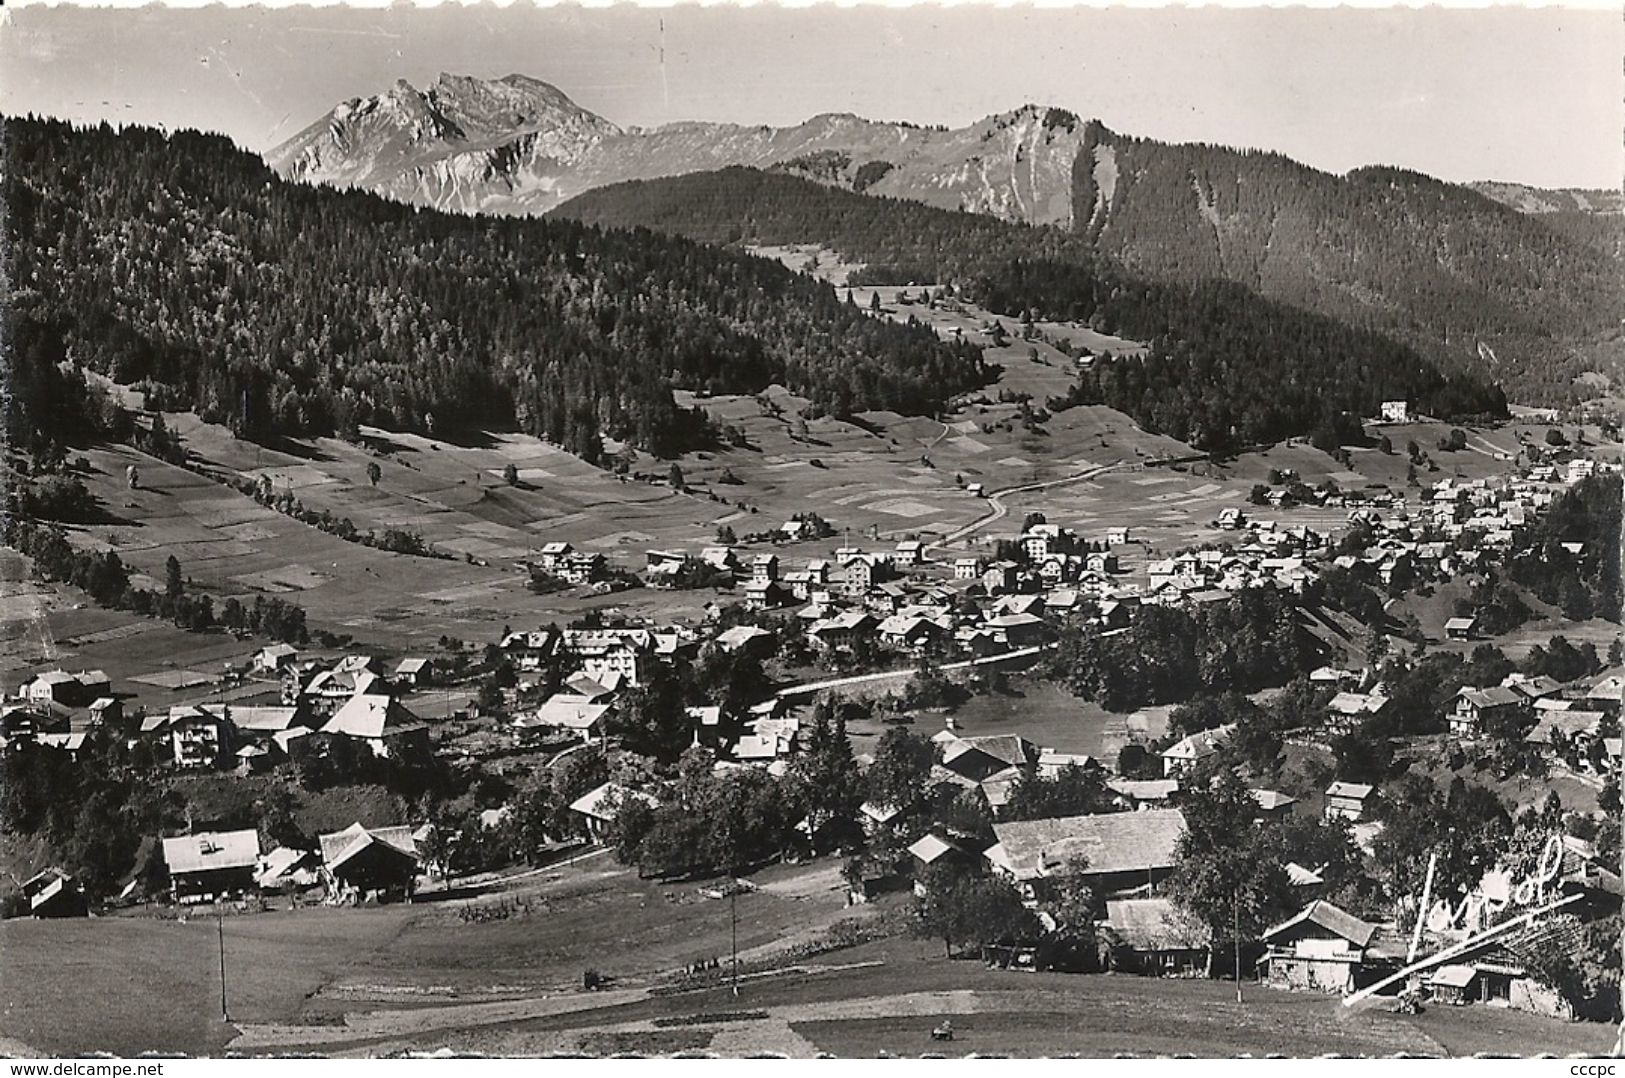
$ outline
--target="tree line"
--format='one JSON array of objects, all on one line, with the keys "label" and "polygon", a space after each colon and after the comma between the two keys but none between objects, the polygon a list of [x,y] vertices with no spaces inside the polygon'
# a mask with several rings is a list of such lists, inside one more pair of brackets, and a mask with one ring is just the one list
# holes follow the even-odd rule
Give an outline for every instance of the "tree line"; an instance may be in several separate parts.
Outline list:
[{"label": "tree line", "polygon": [[21,369],[11,416],[57,431],[77,429],[83,406],[57,394],[64,386],[52,369],[67,360],[151,389],[164,408],[189,408],[249,439],[289,434],[353,434],[362,423],[435,435],[480,429],[518,429],[546,438],[591,461],[606,434],[662,456],[678,453],[712,437],[701,412],[677,407],[672,390],[754,394],[777,381],[810,398],[819,411],[840,415],[875,407],[922,415],[989,377],[976,348],[939,340],[930,330],[874,320],[840,303],[832,289],[775,263],[648,232],[606,230],[565,220],[470,218],[409,207],[370,195],[282,182],[260,159],[218,136],[106,126],[86,128],[32,118],[6,121],[8,237],[13,266],[9,327]]},{"label": "tree line", "polygon": [[1051,406],[1102,402],[1127,412],[1147,426],[1206,448],[1220,448],[1307,434],[1342,411],[1373,415],[1383,399],[1406,399],[1433,416],[1506,415],[1501,390],[1469,375],[1447,373],[1411,347],[1377,332],[1262,297],[1243,284],[1218,278],[1164,282],[1134,272],[1100,253],[1087,236],[1050,227],[1022,225],[902,200],[856,195],[787,175],[731,167],[717,172],[613,185],[588,192],[554,210],[552,214],[609,226],[639,225],[719,244],[824,243],[865,267],[850,279],[857,284],[935,284],[1000,314],[1087,323],[1092,329],[1150,343],[1146,357],[1095,359],[1076,388]]}]

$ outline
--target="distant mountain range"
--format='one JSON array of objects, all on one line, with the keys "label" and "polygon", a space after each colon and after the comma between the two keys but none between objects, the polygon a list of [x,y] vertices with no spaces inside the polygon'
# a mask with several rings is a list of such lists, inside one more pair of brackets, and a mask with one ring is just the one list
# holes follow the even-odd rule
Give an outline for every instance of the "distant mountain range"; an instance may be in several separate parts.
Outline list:
[{"label": "distant mountain range", "polygon": [[1083,124],[1069,112],[1030,106],[955,130],[866,120],[848,114],[825,114],[788,128],[683,121],[653,129],[624,129],[579,106],[552,85],[518,74],[491,81],[444,74],[422,91],[402,81],[380,95],[348,101],[265,156],[269,164],[287,178],[369,189],[405,201],[448,210],[537,215],[584,191],[629,179],[648,179],[737,165],[780,169],[843,187],[1033,223],[1070,224],[1072,165],[1082,140]]},{"label": "distant mountain range", "polygon": [[454,211],[538,216],[591,189],[744,165],[789,174],[829,186],[1080,233],[1098,251],[1148,279],[1177,282],[1223,277],[1274,299],[1400,337],[1451,366],[1491,374],[1530,402],[1563,403],[1625,380],[1625,340],[1621,340],[1622,199],[1614,192],[1538,189],[1510,183],[1450,184],[1417,173],[1377,166],[1335,176],[1273,153],[1133,138],[1062,109],[1028,105],[954,130],[825,114],[786,129],[686,121],[653,129],[622,128],[583,108],[548,83],[515,74],[494,81],[444,74],[423,91],[401,82],[378,96],[349,100],[266,156],[285,178],[367,189],[396,199]]}]

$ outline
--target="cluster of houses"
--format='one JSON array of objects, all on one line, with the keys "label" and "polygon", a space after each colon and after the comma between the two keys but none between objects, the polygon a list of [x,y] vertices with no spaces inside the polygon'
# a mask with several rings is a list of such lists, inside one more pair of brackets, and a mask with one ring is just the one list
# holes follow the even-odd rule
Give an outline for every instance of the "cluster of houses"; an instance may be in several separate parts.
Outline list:
[{"label": "cluster of houses", "polygon": [[302,850],[280,846],[264,851],[259,833],[255,829],[189,834],[161,840],[172,900],[183,905],[232,900],[269,892],[301,894],[318,887],[324,902],[333,905],[354,905],[366,901],[411,900],[421,870],[419,844],[428,834],[426,826],[416,829],[400,826],[369,829],[357,823],[341,831],[319,836],[317,850]]},{"label": "cluster of houses", "polygon": [[[347,655],[330,664],[298,660],[295,648],[276,644],[257,653],[251,665],[256,672],[280,677],[279,703],[195,702],[139,715],[139,737],[156,746],[179,769],[234,770],[247,774],[267,770],[302,753],[325,751],[335,739],[346,739],[382,758],[429,747],[429,727],[399,699],[417,685],[423,671],[423,660],[405,660],[386,676],[383,664],[371,655]],[[105,675],[50,671],[22,684],[19,700],[0,708],[0,744],[23,738],[60,748],[77,757],[90,730],[123,717],[122,702],[111,695],[98,695],[82,710],[71,706],[94,694],[110,692]]]},{"label": "cluster of houses", "polygon": [[[946,730],[932,738],[941,751],[931,781],[979,792],[995,818],[991,842],[935,825],[907,848],[908,863],[900,877],[879,874],[853,885],[859,901],[896,879],[913,878],[918,892],[926,869],[954,862],[992,872],[1011,882],[1048,929],[1056,927],[1044,906],[1060,886],[1081,882],[1102,898],[1105,913],[1096,926],[1101,966],[1157,976],[1203,976],[1213,967],[1227,969],[1232,955],[1217,956],[1211,930],[1182,909],[1165,893],[1186,825],[1182,810],[1170,803],[1182,776],[1227,735],[1221,728],[1163,756],[1169,777],[1157,780],[1107,779],[1114,801],[1105,812],[1055,818],[1000,820],[1013,781],[1024,772],[1053,775],[1063,767],[1099,768],[1089,757],[1056,754],[1013,735],[965,737]],[[1406,969],[1411,958],[1411,926],[1367,921],[1328,901],[1320,867],[1289,862],[1286,875],[1302,903],[1298,913],[1263,931],[1241,956],[1244,974],[1280,989],[1345,994]],[[1451,927],[1436,915],[1427,922],[1426,938],[1432,951],[1456,945],[1449,963],[1435,964],[1392,986],[1416,988],[1442,1003],[1489,1002],[1542,1013],[1568,1015],[1566,1002],[1533,974],[1538,950],[1578,931],[1573,916],[1538,918],[1525,928],[1475,944],[1486,922]],[[1564,837],[1562,863],[1545,883],[1548,897],[1577,893],[1603,908],[1624,890],[1618,875],[1598,863],[1587,843]],[[1369,852],[1378,825],[1368,822],[1374,791],[1369,785],[1336,781],[1325,792],[1321,814],[1353,822],[1358,843]],[[1288,794],[1254,789],[1254,826],[1271,826],[1306,808]],[[899,823],[899,810],[867,802],[861,812],[871,837]],[[1014,964],[1031,964],[1034,947],[1001,945],[989,955]],[[1472,894],[1491,897],[1511,889],[1500,870],[1490,873]]]}]

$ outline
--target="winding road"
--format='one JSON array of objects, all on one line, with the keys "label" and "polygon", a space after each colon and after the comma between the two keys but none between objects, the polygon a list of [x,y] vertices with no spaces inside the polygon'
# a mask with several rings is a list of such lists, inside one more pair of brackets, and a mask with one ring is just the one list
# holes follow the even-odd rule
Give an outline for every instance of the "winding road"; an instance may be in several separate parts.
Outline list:
[{"label": "winding road", "polygon": [[1038,491],[1089,479],[1122,466],[1127,462],[1119,462],[1096,466],[1086,470],[1056,479],[1004,488],[988,493],[989,512],[971,523],[952,532],[939,541],[927,544],[930,549],[946,549],[952,544],[1004,518],[1010,512],[1001,500],[1005,497],[1016,494]]}]

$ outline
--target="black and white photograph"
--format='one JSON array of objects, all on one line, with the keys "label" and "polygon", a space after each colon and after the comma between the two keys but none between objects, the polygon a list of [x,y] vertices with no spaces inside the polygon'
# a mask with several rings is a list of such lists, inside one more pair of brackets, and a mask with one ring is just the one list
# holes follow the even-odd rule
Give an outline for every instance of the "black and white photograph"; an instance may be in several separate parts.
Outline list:
[{"label": "black and white photograph", "polygon": [[1596,1074],[1566,1060],[1622,1055],[1622,473],[1625,469],[1625,10],[1613,5],[1490,8],[519,3],[2,7],[0,22],[0,1053],[11,1074],[183,1076],[227,1060],[410,1061],[439,1073],[522,1056],[591,1071],[617,1060],[1101,1060],[1102,1074],[1193,1059],[1434,1059],[1559,1057],[1540,1074]]}]

